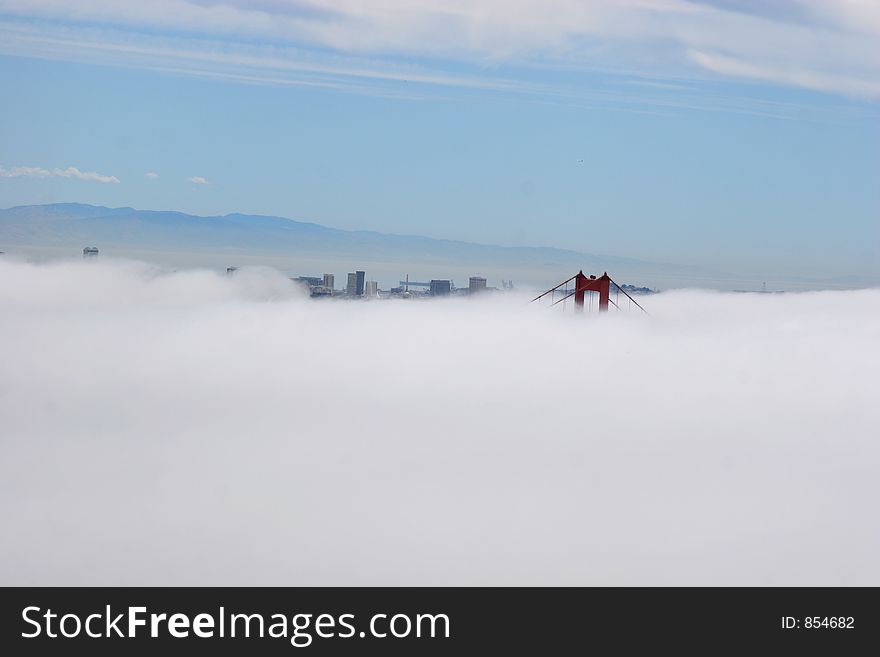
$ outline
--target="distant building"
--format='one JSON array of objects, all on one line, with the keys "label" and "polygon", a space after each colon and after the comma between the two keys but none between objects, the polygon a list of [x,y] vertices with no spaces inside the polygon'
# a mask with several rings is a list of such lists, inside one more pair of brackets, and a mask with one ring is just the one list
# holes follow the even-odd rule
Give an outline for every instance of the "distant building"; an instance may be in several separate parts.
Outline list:
[{"label": "distant building", "polygon": [[451,292],[451,280],[430,280],[430,296],[448,296]]},{"label": "distant building", "polygon": [[369,298],[374,298],[378,297],[378,281],[366,281],[365,286],[365,296]]},{"label": "distant building", "polygon": [[334,274],[329,274],[325,273],[323,276],[323,287],[331,291],[335,288],[335,278]]},{"label": "distant building", "polygon": [[473,294],[487,290],[487,279],[482,277],[470,277],[469,282],[469,294]]},{"label": "distant building", "polygon": [[[635,286],[631,284],[623,284],[619,287],[623,290],[630,294],[641,294],[648,295],[657,293],[657,290],[647,287]],[[765,288],[762,292],[766,292]]]},{"label": "distant building", "polygon": [[92,246],[88,246],[83,249],[83,258],[94,258],[99,255],[99,251],[97,247]]},{"label": "distant building", "polygon": [[226,274],[229,276],[233,275],[238,269],[238,267],[232,266],[226,268]]},{"label": "distant building", "polygon": [[347,296],[364,296],[365,275],[365,271],[357,271],[352,273],[348,273],[347,279],[346,292]]},{"label": "distant building", "polygon": [[332,288],[325,287],[326,275],[321,277],[313,276],[302,276],[290,279],[296,283],[302,285],[307,288],[311,297],[330,297],[333,293]]},{"label": "distant building", "polygon": [[319,287],[323,286],[323,278],[318,277],[301,276],[294,279],[295,281],[306,285],[310,288],[315,287]]}]

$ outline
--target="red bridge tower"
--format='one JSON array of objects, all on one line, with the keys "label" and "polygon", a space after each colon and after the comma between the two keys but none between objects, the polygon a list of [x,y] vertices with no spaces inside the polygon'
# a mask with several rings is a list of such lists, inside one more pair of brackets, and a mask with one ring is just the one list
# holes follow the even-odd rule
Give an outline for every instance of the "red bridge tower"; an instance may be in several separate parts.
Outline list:
[{"label": "red bridge tower", "polygon": [[599,293],[599,312],[608,311],[611,280],[606,271],[602,276],[597,278],[594,274],[588,277],[581,271],[574,277],[575,285],[575,289],[574,293],[576,310],[583,311],[586,291],[595,291]]},{"label": "red bridge tower", "polygon": [[[621,309],[617,302],[610,299],[610,286],[615,285],[618,300],[621,292],[633,304],[646,313],[648,312],[628,293],[609,277],[606,271],[602,276],[597,277],[594,275],[586,276],[582,270],[575,275],[534,298],[533,302],[550,294],[551,306],[557,305],[572,297],[575,299],[575,308],[576,312],[582,312],[584,308],[586,293],[598,292],[598,311],[603,312],[608,312],[610,302],[619,310]],[[565,296],[557,300],[553,298],[561,288],[565,288],[559,292]],[[568,284],[574,281],[574,289],[569,292]]]}]

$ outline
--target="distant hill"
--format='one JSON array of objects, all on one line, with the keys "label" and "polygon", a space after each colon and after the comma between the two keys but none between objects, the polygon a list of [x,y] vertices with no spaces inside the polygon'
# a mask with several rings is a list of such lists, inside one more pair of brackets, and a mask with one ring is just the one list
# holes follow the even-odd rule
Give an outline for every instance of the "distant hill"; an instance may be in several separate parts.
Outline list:
[{"label": "distant hill", "polygon": [[113,208],[73,203],[21,206],[0,210],[0,251],[16,245],[36,247],[68,247],[74,251],[88,245],[98,246],[104,254],[109,247],[125,247],[142,251],[160,250],[251,255],[327,257],[393,262],[397,261],[439,263],[479,267],[500,267],[551,271],[563,274],[582,268],[592,272],[625,270],[630,276],[645,271],[681,276],[692,270],[688,268],[546,247],[510,247],[365,231],[347,231],[281,217],[238,214],[202,217],[179,212],[138,210],[130,207]]}]

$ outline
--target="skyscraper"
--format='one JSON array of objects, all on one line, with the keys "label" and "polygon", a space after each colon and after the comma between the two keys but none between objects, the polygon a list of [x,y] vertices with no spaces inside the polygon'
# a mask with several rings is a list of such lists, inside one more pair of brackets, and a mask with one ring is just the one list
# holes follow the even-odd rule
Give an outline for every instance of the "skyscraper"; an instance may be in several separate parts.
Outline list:
[{"label": "skyscraper", "polygon": [[378,281],[366,281],[365,288],[365,296],[368,298],[374,298],[378,297]]},{"label": "skyscraper", "polygon": [[329,274],[325,273],[323,276],[323,287],[327,289],[333,291],[335,284],[335,278],[334,274]]},{"label": "skyscraper", "polygon": [[450,280],[430,280],[430,296],[446,296],[451,294],[451,284]]},{"label": "skyscraper", "polygon": [[347,273],[347,282],[345,292],[347,296],[355,296],[357,288],[357,273]]},{"label": "skyscraper", "polygon": [[487,290],[487,282],[486,278],[480,277],[470,277],[469,282],[469,294],[474,294],[483,291]]},{"label": "skyscraper", "polygon": [[356,271],[356,296],[363,296],[364,292],[365,278],[365,271]]}]

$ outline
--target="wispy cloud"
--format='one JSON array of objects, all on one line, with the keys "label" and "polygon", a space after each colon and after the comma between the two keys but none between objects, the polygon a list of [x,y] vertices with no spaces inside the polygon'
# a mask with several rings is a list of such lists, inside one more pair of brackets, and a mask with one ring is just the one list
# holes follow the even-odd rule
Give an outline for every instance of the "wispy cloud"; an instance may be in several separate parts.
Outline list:
[{"label": "wispy cloud", "polygon": [[[193,76],[241,84],[308,87],[355,94],[417,100],[444,100],[468,98],[480,93],[518,101],[523,99],[588,108],[610,108],[634,112],[717,111],[752,114],[777,118],[820,119],[832,111],[835,118],[864,115],[868,108],[837,103],[783,102],[755,94],[753,89],[723,88],[693,72],[688,76],[670,77],[655,73],[639,73],[634,70],[605,71],[584,84],[583,71],[566,64],[566,74],[549,81],[536,74],[544,67],[483,67],[455,65],[454,71],[440,68],[440,62],[312,51],[298,47],[235,42],[187,36],[140,34],[107,27],[68,27],[0,20],[0,53],[104,65],[128,66],[167,74]],[[694,70],[707,71],[710,67],[698,66]]]},{"label": "wispy cloud", "polygon": [[[721,0],[421,0],[387,0],[365,3],[354,0],[329,0],[253,2],[242,0],[158,0],[148,3],[118,0],[92,0],[86,3],[71,3],[65,0],[0,0],[0,10],[11,16],[63,23],[73,37],[79,30],[111,27],[146,34],[157,40],[170,35],[193,35],[241,43],[262,39],[276,46],[307,48],[331,62],[335,55],[359,58],[365,65],[351,67],[364,73],[415,57],[430,58],[442,69],[444,60],[494,67],[499,65],[550,66],[623,71],[649,76],[739,78],[868,98],[879,98],[880,62],[880,5],[862,0],[782,0],[776,4]],[[372,56],[387,60],[377,67]],[[729,58],[728,65],[719,65],[720,57]]]},{"label": "wispy cloud", "polygon": [[153,171],[150,171],[145,174],[146,178],[151,179],[149,180],[154,180],[159,178],[159,174]]},{"label": "wispy cloud", "polygon": [[405,63],[388,59],[338,54],[328,55],[297,47],[276,45],[266,46],[205,38],[136,34],[112,28],[83,27],[73,30],[52,25],[0,21],[0,52],[81,61],[87,63],[106,64],[111,53],[113,63],[178,73],[200,73],[210,77],[221,77],[242,82],[313,85],[359,91],[357,84],[389,82],[413,83],[437,86],[484,88],[507,90],[523,87],[520,81],[491,76],[484,71],[478,75],[450,74],[409,62]]},{"label": "wispy cloud", "polygon": [[199,176],[194,176],[187,178],[189,182],[200,185],[209,185],[210,183],[205,177]]},{"label": "wispy cloud", "polygon": [[68,167],[64,169],[57,168],[49,169],[38,167],[19,166],[10,168],[0,167],[0,178],[48,178],[52,177],[71,178],[86,181],[105,183],[119,183],[120,181],[116,176],[82,171],[76,167]]},{"label": "wispy cloud", "polygon": [[716,53],[712,54],[693,50],[688,53],[694,61],[704,68],[729,76],[772,82],[784,82],[792,85],[825,92],[845,91],[853,96],[880,97],[880,80],[870,80],[838,75],[831,75],[813,71],[797,70],[771,65],[766,65]]}]

